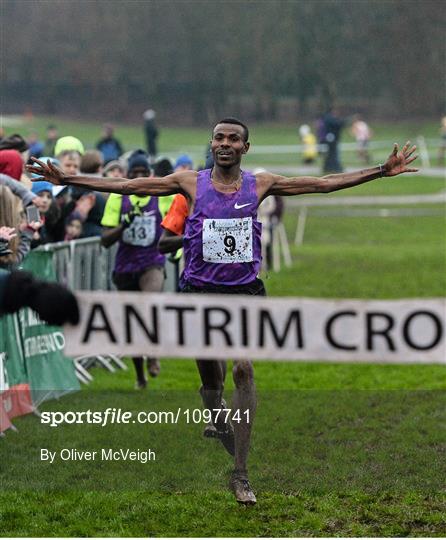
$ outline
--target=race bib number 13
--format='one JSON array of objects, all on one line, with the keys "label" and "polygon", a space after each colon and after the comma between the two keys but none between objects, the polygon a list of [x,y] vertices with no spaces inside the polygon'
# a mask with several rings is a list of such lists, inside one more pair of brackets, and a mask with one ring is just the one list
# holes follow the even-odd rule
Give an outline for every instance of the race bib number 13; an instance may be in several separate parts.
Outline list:
[{"label": "race bib number 13", "polygon": [[245,218],[217,219],[204,219],[203,224],[202,238],[203,244],[203,258],[205,262],[222,263],[232,263],[253,262],[252,217]]},{"label": "race bib number 13", "polygon": [[156,217],[152,215],[136,216],[130,227],[124,230],[122,238],[123,242],[134,246],[145,247],[149,247],[154,243],[156,235]]}]

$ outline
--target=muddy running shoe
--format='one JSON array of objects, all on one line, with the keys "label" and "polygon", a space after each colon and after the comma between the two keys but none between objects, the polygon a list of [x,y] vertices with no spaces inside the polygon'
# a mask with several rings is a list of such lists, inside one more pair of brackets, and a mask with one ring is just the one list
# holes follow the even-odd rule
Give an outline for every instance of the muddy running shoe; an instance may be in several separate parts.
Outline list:
[{"label": "muddy running shoe", "polygon": [[231,476],[229,486],[235,496],[238,503],[246,505],[253,505],[257,503],[256,498],[252,490],[246,473],[242,473],[234,471]]},{"label": "muddy running shoe", "polygon": [[205,427],[203,432],[203,436],[206,438],[217,438],[217,430],[211,421]]},{"label": "muddy running shoe", "polygon": [[159,375],[160,371],[160,363],[158,359],[153,358],[148,361],[148,369],[149,375],[153,378],[157,377]]}]

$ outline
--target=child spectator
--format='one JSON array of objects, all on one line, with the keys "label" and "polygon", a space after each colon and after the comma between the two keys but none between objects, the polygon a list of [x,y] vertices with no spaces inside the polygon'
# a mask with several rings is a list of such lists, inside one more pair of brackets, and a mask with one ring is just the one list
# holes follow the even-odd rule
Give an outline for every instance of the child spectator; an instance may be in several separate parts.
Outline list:
[{"label": "child spectator", "polygon": [[49,182],[43,181],[35,181],[32,185],[32,192],[40,198],[39,210],[42,215],[46,215],[49,210],[53,200],[52,189],[53,185]]},{"label": "child spectator", "polygon": [[58,157],[62,152],[69,151],[76,151],[81,157],[85,152],[84,146],[81,141],[75,137],[71,136],[66,136],[57,140],[54,151],[55,157]]},{"label": "child spectator", "polygon": [[60,163],[60,167],[65,174],[74,175],[78,175],[80,171],[81,159],[81,155],[76,151],[70,150],[66,150],[58,154],[57,158]]},{"label": "child spectator", "polygon": [[32,187],[32,192],[38,196],[40,200],[39,208],[41,216],[42,226],[39,232],[39,238],[34,238],[32,244],[32,248],[45,244],[57,241],[55,230],[56,224],[60,217],[60,210],[54,202],[52,191],[52,184],[45,181],[34,181]]},{"label": "child spectator", "polygon": [[66,219],[64,241],[71,241],[76,239],[80,237],[82,233],[82,221],[80,216],[75,211]]}]

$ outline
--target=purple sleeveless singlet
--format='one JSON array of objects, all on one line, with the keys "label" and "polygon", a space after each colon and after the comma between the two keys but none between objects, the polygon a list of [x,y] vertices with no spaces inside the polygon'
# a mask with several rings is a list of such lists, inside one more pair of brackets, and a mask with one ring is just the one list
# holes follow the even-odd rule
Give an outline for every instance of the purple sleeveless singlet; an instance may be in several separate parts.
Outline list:
[{"label": "purple sleeveless singlet", "polygon": [[261,268],[261,223],[257,221],[257,212],[258,202],[255,176],[247,172],[242,172],[242,182],[240,190],[233,193],[222,193],[215,190],[211,180],[212,168],[198,172],[196,199],[193,214],[186,219],[184,239],[185,267],[182,280],[198,287],[209,285],[241,285],[252,283],[256,278]]},{"label": "purple sleeveless singlet", "polygon": [[[138,226],[137,217],[130,228],[125,230],[120,241],[115,261],[115,266],[114,271],[118,273],[126,273],[139,272],[153,266],[164,266],[165,262],[165,256],[160,253],[157,247],[158,242],[162,232],[161,225],[162,218],[159,210],[157,197],[150,197],[149,201],[141,210],[146,220],[146,225],[142,224]],[[133,206],[128,196],[123,195],[122,200],[121,215],[133,210]],[[147,235],[153,235],[153,241],[146,245]]]}]

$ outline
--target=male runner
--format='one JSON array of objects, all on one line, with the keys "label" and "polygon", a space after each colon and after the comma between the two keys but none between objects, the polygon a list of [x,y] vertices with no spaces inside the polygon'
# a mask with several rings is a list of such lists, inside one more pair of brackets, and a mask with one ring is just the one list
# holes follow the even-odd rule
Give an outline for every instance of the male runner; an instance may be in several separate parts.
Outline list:
[{"label": "male runner", "polygon": [[[101,223],[104,227],[101,243],[107,248],[118,242],[119,246],[116,256],[113,274],[113,280],[118,290],[129,291],[162,292],[163,287],[165,258],[158,249],[157,244],[162,232],[160,224],[162,217],[160,205],[164,198],[146,196],[146,197],[111,194],[107,201]],[[141,176],[150,177],[151,171],[147,156],[143,150],[133,152],[129,158],[127,175],[129,179]],[[142,357],[132,357],[136,373],[136,389],[144,389],[147,385]],[[147,362],[147,369],[150,377],[155,377],[161,372],[158,358],[148,357]],[[172,197],[168,197],[167,205],[172,201]]]},{"label": "male runner", "polygon": [[[332,174],[322,177],[305,176],[290,178],[266,172],[254,175],[241,170],[241,160],[250,148],[248,127],[235,118],[224,118],[214,127],[211,144],[214,166],[199,172],[192,171],[176,172],[163,178],[107,179],[67,176],[52,164],[33,159],[35,164],[27,167],[28,171],[39,174],[54,184],[72,184],[116,193],[159,196],[181,192],[188,200],[189,212],[184,238],[185,268],[183,276],[183,291],[261,295],[265,293],[262,281],[257,278],[261,263],[260,226],[256,218],[257,207],[264,198],[270,195],[297,195],[311,193],[326,193],[354,186],[379,178],[418,171],[407,166],[417,158],[414,152],[416,147],[407,142],[400,152],[396,143],[390,156],[383,165],[351,173]],[[233,375],[235,386],[233,409],[243,411],[250,409],[250,423],[238,423],[234,424],[235,446],[235,468],[231,478],[231,487],[238,501],[245,504],[254,504],[256,499],[248,481],[247,460],[256,401],[252,362],[245,360],[234,362]],[[210,361],[197,361],[202,381],[202,396],[207,409],[220,408],[225,373],[224,362]],[[231,440],[230,426],[226,426],[226,438],[221,439],[229,451]]]}]

